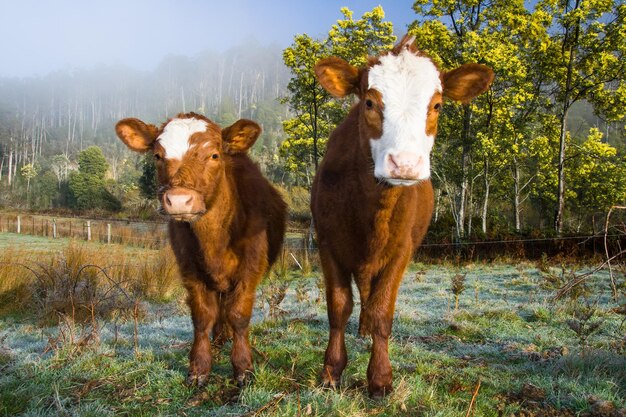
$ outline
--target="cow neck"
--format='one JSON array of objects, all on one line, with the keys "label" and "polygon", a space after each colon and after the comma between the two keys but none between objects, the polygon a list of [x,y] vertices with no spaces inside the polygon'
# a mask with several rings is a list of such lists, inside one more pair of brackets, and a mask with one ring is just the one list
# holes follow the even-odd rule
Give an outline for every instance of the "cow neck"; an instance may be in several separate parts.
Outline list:
[{"label": "cow neck", "polygon": [[214,256],[220,256],[227,246],[230,229],[235,217],[236,197],[236,190],[230,175],[225,174],[219,181],[219,183],[212,194],[212,198],[206,201],[206,213],[196,222],[191,225],[195,233],[201,236],[210,236],[210,239],[201,239],[201,245],[205,246],[204,251],[210,253]]}]

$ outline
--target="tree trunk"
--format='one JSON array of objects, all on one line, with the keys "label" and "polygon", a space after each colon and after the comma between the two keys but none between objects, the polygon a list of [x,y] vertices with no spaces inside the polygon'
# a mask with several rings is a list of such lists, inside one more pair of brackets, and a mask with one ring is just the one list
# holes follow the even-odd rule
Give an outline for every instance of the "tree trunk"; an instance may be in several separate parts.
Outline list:
[{"label": "tree trunk", "polygon": [[[580,30],[580,18],[575,22],[574,33],[574,37],[571,41],[568,36],[571,27],[565,27],[566,32],[563,41],[563,49],[569,48],[569,57],[566,68],[567,72],[562,105],[562,112],[560,120],[560,131],[558,165],[557,205],[554,224],[555,230],[559,236],[562,234],[563,224],[563,216],[565,205],[565,174],[564,170],[565,166],[566,139],[567,131],[567,118],[570,107],[574,104],[571,100],[573,78],[573,74],[575,63],[576,48],[578,45]],[[580,2],[576,0],[573,10],[578,9]]]},{"label": "tree trunk", "polygon": [[566,140],[566,121],[569,108],[566,103],[564,106],[561,122],[559,144],[558,167],[557,203],[557,207],[554,224],[555,230],[559,236],[562,234],[563,222],[563,215],[565,204],[565,170],[564,172],[565,164]]},{"label": "tree trunk", "polygon": [[519,168],[516,157],[513,157],[513,169],[514,191],[514,212],[515,230],[519,233],[521,229],[520,212],[520,196],[521,192],[520,185],[520,175]]},{"label": "tree trunk", "polygon": [[9,152],[9,156],[8,173],[8,185],[10,188],[12,184],[13,174],[13,149],[11,148]]},{"label": "tree trunk", "polygon": [[470,139],[471,113],[471,109],[469,105],[464,105],[464,112],[463,129],[461,137],[462,143],[462,171],[461,188],[458,203],[457,236],[459,240],[465,236],[465,230],[466,204],[469,182],[470,155],[471,149]]},{"label": "tree trunk", "polygon": [[440,209],[441,191],[438,187],[435,192],[436,197],[435,200],[434,219],[434,223],[437,223],[439,215]]},{"label": "tree trunk", "polygon": [[488,175],[489,167],[487,158],[485,158],[484,165],[484,181],[485,193],[483,202],[482,213],[482,231],[485,236],[487,233],[487,218],[489,197],[490,187],[490,183]]}]

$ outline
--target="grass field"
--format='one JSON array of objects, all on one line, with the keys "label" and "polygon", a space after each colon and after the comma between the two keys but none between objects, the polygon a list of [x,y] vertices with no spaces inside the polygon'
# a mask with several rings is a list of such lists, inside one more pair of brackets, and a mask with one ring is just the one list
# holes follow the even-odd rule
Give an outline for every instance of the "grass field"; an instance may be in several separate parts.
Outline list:
[{"label": "grass field", "polygon": [[[626,331],[623,316],[612,310],[619,305],[611,300],[608,274],[601,270],[588,279],[586,290],[557,301],[552,300],[562,269],[529,263],[511,264],[498,263],[456,266],[416,264],[407,271],[399,294],[390,349],[395,390],[390,397],[375,402],[367,397],[365,374],[369,357],[370,339],[357,336],[358,299],[348,329],[346,340],[350,360],[339,390],[320,389],[318,382],[327,336],[326,306],[319,292],[319,271],[305,277],[291,270],[284,282],[275,277],[264,282],[258,293],[251,335],[255,353],[255,382],[240,392],[232,385],[228,343],[216,353],[216,361],[209,385],[201,390],[183,385],[192,333],[191,323],[180,293],[168,302],[141,302],[142,313],[135,329],[135,320],[122,314],[96,319],[97,335],[92,338],[94,322],[44,322],[29,312],[10,313],[0,318],[0,415],[50,416],[171,416],[319,416],[467,416],[626,416]],[[20,247],[24,242],[6,242],[14,238],[0,234],[0,247]],[[465,275],[457,286],[458,302],[451,288],[451,278]],[[286,287],[286,295],[279,304],[268,301]]]}]

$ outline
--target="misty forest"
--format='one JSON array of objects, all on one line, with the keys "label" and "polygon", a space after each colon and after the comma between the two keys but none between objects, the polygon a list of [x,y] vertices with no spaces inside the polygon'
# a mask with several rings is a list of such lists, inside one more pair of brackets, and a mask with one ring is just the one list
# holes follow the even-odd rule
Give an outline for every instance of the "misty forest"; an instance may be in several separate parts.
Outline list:
[{"label": "misty forest", "polygon": [[[618,1],[540,2],[531,11],[518,2],[431,2],[420,0],[414,3],[415,20],[408,29],[418,44],[444,70],[465,62],[485,63],[495,69],[496,79],[490,91],[468,106],[446,103],[434,151],[432,178],[437,192],[431,235],[444,240],[480,239],[511,234],[597,233],[608,208],[626,201],[626,80],[625,5]],[[318,160],[323,156],[327,136],[352,106],[351,100],[334,100],[317,84],[311,67],[323,56],[337,55],[358,66],[370,55],[390,48],[406,30],[386,20],[380,6],[357,18],[346,8],[339,10],[338,19],[325,36],[295,35],[290,47],[264,46],[254,40],[220,53],[206,51],[196,56],[167,55],[153,71],[138,71],[126,67],[103,65],[87,69],[64,70],[32,78],[0,78],[0,208],[135,218],[154,217],[155,189],[153,161],[129,152],[114,135],[115,122],[133,116],[157,125],[181,112],[198,112],[226,127],[241,117],[258,121],[264,132],[251,152],[265,174],[280,187],[290,206],[291,219],[306,227],[309,218],[308,195]]]}]

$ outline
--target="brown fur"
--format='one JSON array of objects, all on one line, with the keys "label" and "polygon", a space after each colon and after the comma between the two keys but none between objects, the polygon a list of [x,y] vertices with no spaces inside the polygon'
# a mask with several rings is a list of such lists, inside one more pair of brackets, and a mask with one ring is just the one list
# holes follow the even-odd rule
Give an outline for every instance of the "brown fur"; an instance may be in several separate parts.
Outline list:
[{"label": "brown fur", "polygon": [[[262,175],[258,167],[245,153],[259,135],[260,129],[255,122],[241,120],[222,131],[217,125],[202,116],[191,113],[177,116],[201,118],[209,123],[207,131],[194,134],[189,142],[208,146],[194,146],[184,157],[182,161],[157,159],[159,183],[159,198],[163,203],[164,193],[174,188],[192,191],[200,196],[204,213],[192,222],[171,220],[169,224],[170,239],[188,295],[187,302],[190,307],[194,329],[194,341],[190,352],[189,383],[204,384],[212,364],[209,336],[213,334],[214,341],[221,338],[221,332],[227,327],[232,328],[233,338],[231,358],[235,380],[241,384],[252,369],[252,356],[248,338],[248,328],[254,302],[256,287],[279,253],[285,230],[286,206],[278,193]],[[155,140],[167,123],[152,134],[146,135],[146,146],[137,146],[136,139],[144,133],[152,131],[150,127],[144,127],[135,119],[124,119],[117,124],[118,135],[126,144],[129,136],[135,148],[152,149],[156,156],[163,151]],[[213,160],[214,153],[220,156]]]},{"label": "brown fur", "polygon": [[[336,386],[347,363],[344,331],[354,303],[350,281],[356,281],[361,301],[359,334],[371,334],[373,343],[367,374],[369,391],[372,396],[383,396],[392,390],[392,372],[388,354],[388,341],[391,331],[396,297],[402,276],[411,257],[425,236],[431,218],[434,202],[430,179],[408,187],[392,186],[379,182],[373,174],[370,140],[382,135],[383,99],[378,91],[367,89],[368,66],[359,70],[359,78],[350,85],[345,80],[352,80],[355,70],[343,71],[347,64],[336,58],[321,60],[316,72],[323,87],[336,96],[343,96],[356,91],[360,99],[329,139],[325,156],[316,174],[312,191],[311,205],[318,241],[326,288],[330,333],[321,380],[327,385]],[[427,132],[436,132],[437,119],[443,95],[438,93],[431,99],[426,128]],[[410,38],[405,37],[390,53],[398,53],[404,48],[418,54]],[[457,89],[457,77],[453,74],[449,80],[455,88],[455,100],[462,88]],[[487,67],[480,66],[474,72],[492,72]],[[375,57],[368,61],[370,66],[379,62]],[[467,84],[472,90],[463,99],[476,92],[476,88]]]}]

